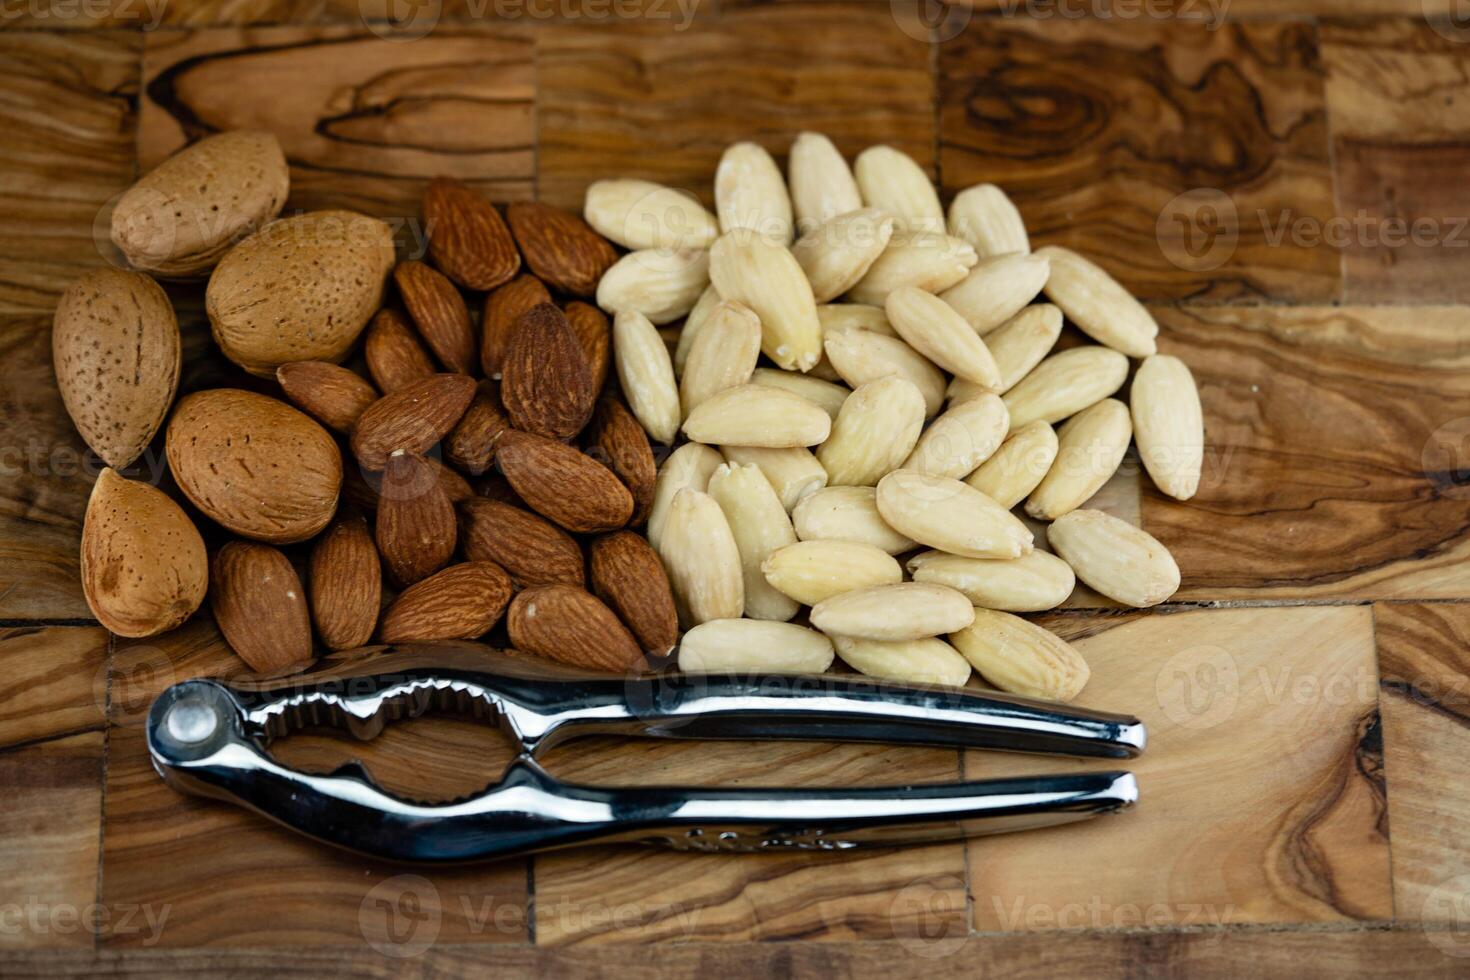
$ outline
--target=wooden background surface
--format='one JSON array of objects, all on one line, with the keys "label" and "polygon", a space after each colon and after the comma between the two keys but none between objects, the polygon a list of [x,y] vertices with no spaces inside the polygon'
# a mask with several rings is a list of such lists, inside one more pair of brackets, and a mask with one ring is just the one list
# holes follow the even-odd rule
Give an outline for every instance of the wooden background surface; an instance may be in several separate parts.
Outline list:
[{"label": "wooden background surface", "polygon": [[[591,0],[404,1],[392,28],[386,0],[0,0],[0,534],[0,974],[95,972],[438,976],[494,968],[509,973],[966,975],[990,969],[1026,975],[1237,974],[1249,971],[1336,976],[1373,967],[1452,975],[1470,969],[1470,484],[1470,62],[1470,29],[1438,0],[1157,0],[992,0],[919,18],[914,3]],[[138,723],[151,695],[178,678],[236,669],[207,615],[155,641],[116,641],[90,619],[77,582],[77,538],[95,467],[65,417],[51,379],[49,318],[60,289],[102,260],[97,229],[109,200],[188,137],[239,125],[273,129],[292,161],[292,209],[347,204],[396,220],[411,243],[425,179],[455,173],[503,200],[536,196],[575,208],[589,180],[643,174],[708,194],[714,163],[728,141],[754,137],[781,156],[797,131],[824,130],[850,155],[875,142],[893,143],[933,170],[947,196],[977,181],[997,181],[1016,198],[1037,243],[1062,243],[1093,254],[1156,309],[1163,349],[1186,359],[1201,384],[1209,446],[1202,492],[1187,504],[1158,496],[1130,465],[1104,492],[1106,507],[1140,522],[1177,554],[1186,584],[1169,605],[1142,615],[1082,601],[1047,617],[1094,665],[1086,703],[1143,715],[1153,743],[1137,767],[1144,803],[1133,813],[1076,828],[902,851],[744,856],[591,849],[424,877],[325,852],[237,810],[175,795],[150,772]],[[676,746],[579,742],[546,761],[576,780],[839,784],[937,780],[1079,765],[990,754],[808,744]],[[441,793],[484,784],[507,758],[494,733],[442,718],[398,727],[364,752],[388,785]],[[186,388],[219,382],[195,291],[175,290],[187,336]],[[295,764],[330,764],[354,748],[302,737],[280,747]]]}]

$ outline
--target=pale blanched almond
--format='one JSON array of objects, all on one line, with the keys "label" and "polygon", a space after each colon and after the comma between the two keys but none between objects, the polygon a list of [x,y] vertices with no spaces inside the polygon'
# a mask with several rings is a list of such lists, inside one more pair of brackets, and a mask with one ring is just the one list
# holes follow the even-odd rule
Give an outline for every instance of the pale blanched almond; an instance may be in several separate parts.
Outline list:
[{"label": "pale blanched almond", "polygon": [[617,375],[631,410],[650,436],[665,444],[672,443],[679,427],[681,415],[679,395],[667,347],[660,335],[646,316],[633,310],[616,314],[613,325],[613,345]]},{"label": "pale blanched almond", "polygon": [[802,541],[825,540],[849,541],[874,546],[893,556],[915,549],[916,542],[894,530],[882,518],[876,506],[876,490],[871,487],[836,486],[820,489],[808,495],[795,507],[792,516],[796,533]]},{"label": "pale blanched almond", "polygon": [[758,468],[753,465],[737,465],[723,464],[711,477],[707,491],[721,507],[735,540],[742,564],[746,616],[755,619],[785,621],[796,614],[799,605],[768,583],[762,571],[762,564],[773,551],[796,543],[796,537],[791,521],[773,488]]},{"label": "pale blanched almond", "polygon": [[688,488],[678,491],[670,505],[658,549],[672,587],[681,625],[686,629],[713,619],[740,618],[744,609],[743,573],[738,548],[721,507],[709,494]]},{"label": "pale blanched almond", "polygon": [[950,641],[984,679],[1000,690],[1024,696],[1057,701],[1070,701],[1081,692],[1091,674],[1087,663],[1073,647],[1051,632],[1010,613],[976,608],[973,626],[950,635]]},{"label": "pale blanched almond", "polygon": [[893,215],[899,227],[905,230],[940,233],[946,230],[943,211],[933,183],[925,172],[911,157],[889,146],[880,145],[868,148],[857,157],[854,166],[854,174],[865,204]]},{"label": "pale blanched almond", "polygon": [[789,246],[793,239],[792,205],[780,170],[767,150],[755,143],[741,142],[730,145],[723,153],[716,170],[714,183],[717,212],[722,232],[748,228],[774,244]]},{"label": "pale blanched almond", "polygon": [[710,477],[725,462],[720,453],[711,447],[696,443],[686,443],[673,452],[659,469],[646,529],[647,538],[655,550],[659,549],[670,506],[678,492],[684,489],[706,491]]},{"label": "pale blanched almond", "polygon": [[832,303],[818,306],[818,314],[822,327],[824,337],[830,333],[849,328],[863,329],[897,338],[897,333],[888,320],[884,307],[858,303]]},{"label": "pale blanched almond", "polygon": [[813,446],[825,441],[832,430],[832,420],[821,407],[786,389],[756,384],[746,384],[720,390],[693,409],[682,428],[690,439],[700,443],[763,448],[787,448]]},{"label": "pale blanched almond", "polygon": [[703,291],[686,318],[680,332],[673,358],[674,368],[677,376],[681,377],[694,342],[702,328],[722,301],[718,292],[713,285],[709,285]]},{"label": "pale blanched almond", "polygon": [[722,236],[711,249],[710,276],[722,298],[743,303],[755,311],[762,324],[764,353],[784,369],[807,370],[816,365],[821,356],[821,328],[811,287],[799,263],[787,248],[763,239],[749,230],[736,230]]},{"label": "pale blanched almond", "polygon": [[775,449],[751,447],[721,446],[721,450],[726,460],[732,463],[755,465],[761,470],[776,491],[785,509],[789,512],[807,495],[825,486],[827,482],[827,474],[811,451],[805,448]]},{"label": "pale blanched almond", "polygon": [[815,605],[836,595],[872,586],[899,583],[904,577],[897,561],[886,552],[870,545],[838,540],[814,540],[790,544],[770,554],[761,567],[766,582],[782,594],[801,604]]},{"label": "pale blanched almond", "polygon": [[902,463],[918,440],[924,424],[925,404],[923,396],[912,382],[898,376],[889,376],[860,385],[847,398],[832,428],[830,437],[817,449],[817,458],[827,472],[829,485],[873,486],[884,476]]},{"label": "pale blanched almond", "polygon": [[838,215],[862,208],[862,197],[847,162],[829,138],[820,133],[802,132],[794,141],[789,152],[788,167],[788,186],[798,231],[804,233]]},{"label": "pale blanched almond", "polygon": [[1016,517],[979,491],[957,480],[926,475],[913,470],[896,470],[878,483],[876,501],[880,513],[887,524],[916,541],[948,553],[980,558],[1015,558],[1032,551],[1032,534]]},{"label": "pale blanched almond", "polygon": [[1054,424],[1118,392],[1126,379],[1129,366],[1128,358],[1106,347],[1087,346],[1069,349],[1048,357],[1003,396],[1014,430],[1039,420]]},{"label": "pale blanched almond", "polygon": [[676,251],[644,250],[627,253],[604,274],[597,287],[597,305],[606,311],[615,314],[627,311],[638,311],[656,325],[666,324],[688,313],[710,282],[710,252],[685,249]]},{"label": "pale blanched almond", "polygon": [[838,636],[831,639],[841,659],[849,666],[867,676],[910,684],[932,684],[962,687],[970,678],[971,666],[952,646],[935,637],[904,641],[883,641]]},{"label": "pale blanched almond", "polygon": [[902,287],[890,293],[884,305],[888,319],[903,340],[937,366],[955,375],[987,388],[999,387],[999,371],[985,343],[958,313],[937,296],[912,287]]},{"label": "pale blanched almond", "polygon": [[803,373],[770,368],[756,368],[749,379],[753,383],[782,388],[792,392],[820,406],[835,421],[851,390],[843,385],[822,380]]},{"label": "pale blanched almond", "polygon": [[924,398],[926,418],[936,414],[942,406],[946,384],[944,375],[933,364],[901,340],[864,330],[848,329],[828,336],[824,343],[828,357],[836,371],[849,386],[855,389],[871,381],[894,375],[904,378],[914,384]]},{"label": "pale blanched almond", "polygon": [[1204,431],[1201,404],[1197,388],[1189,368],[1178,358],[1166,355],[1155,355],[1146,359],[1135,374],[1130,391],[1130,399],[1135,439],[1141,459],[1150,476],[1161,491],[1176,499],[1187,500],[1197,492],[1202,467]]},{"label": "pale blanched almond", "polygon": [[965,480],[968,484],[990,497],[1008,511],[1032,492],[1049,471],[1058,451],[1058,440],[1055,432],[1047,422],[1038,420],[1014,431],[998,451]]},{"label": "pale blanched almond", "polygon": [[1132,357],[1143,358],[1156,353],[1157,323],[1145,307],[1103,269],[1078,253],[1056,246],[1048,246],[1035,253],[1051,261],[1051,273],[1046,283],[1046,294],[1078,328],[1100,343]]},{"label": "pale blanched almond", "polygon": [[1009,428],[1009,417],[1002,398],[988,392],[953,406],[933,421],[923,433],[902,467],[930,475],[962,479],[991,457],[1001,447]]},{"label": "pale blanched almond", "polygon": [[903,641],[956,632],[969,626],[975,619],[975,607],[958,591],[943,586],[911,582],[869,587],[844,593],[821,602],[811,610],[810,619],[813,626],[829,635],[889,641]]},{"label": "pale blanched almond", "polygon": [[959,193],[952,202],[948,214],[948,229],[950,234],[964,239],[972,244],[981,258],[1012,253],[1030,253],[1029,238],[1022,218],[1016,206],[1000,188],[992,184],[979,184]]},{"label": "pale blanched almond", "polygon": [[883,212],[871,208],[836,216],[804,235],[792,248],[792,252],[807,276],[817,303],[826,303],[846,292],[859,281],[886,248],[893,232],[893,219]]},{"label": "pale blanched almond", "polygon": [[[1000,327],[987,335],[984,341],[994,359],[1001,378],[997,392],[1004,393],[1020,381],[1049,354],[1060,336],[1063,324],[1063,317],[1059,308],[1051,304],[1042,303],[1026,307]],[[953,384],[949,396],[954,397]]]},{"label": "pale blanched almond", "polygon": [[834,658],[832,641],[816,631],[788,623],[745,619],[719,619],[706,622],[688,631],[683,638],[678,653],[678,666],[682,672],[694,674],[728,673],[733,674],[821,674],[829,668]]},{"label": "pale blanched almond", "polygon": [[1094,495],[1116,471],[1132,438],[1132,426],[1127,405],[1114,399],[1106,399],[1071,418],[1058,432],[1058,454],[1046,476],[1027,500],[1026,513],[1041,520],[1053,520],[1079,507]]},{"label": "pale blanched almond", "polygon": [[977,261],[973,247],[961,239],[947,235],[924,232],[901,232],[896,230],[890,239],[887,249],[877,258],[859,283],[848,292],[848,300],[857,303],[882,305],[892,290],[904,286],[912,286],[929,292],[940,293],[963,281]]},{"label": "pale blanched almond", "polygon": [[924,552],[909,560],[908,568],[914,581],[945,585],[964,593],[975,606],[1014,612],[1033,612],[1051,609],[1063,604],[1075,587],[1075,574],[1065,561],[1045,551],[1035,549],[1028,554],[1015,559],[1001,560],[968,558],[935,551]]},{"label": "pale blanched almond", "polygon": [[598,180],[587,189],[584,204],[584,219],[602,236],[630,250],[655,249],[707,249],[719,235],[719,226],[714,216],[691,194],[648,181],[632,179]]},{"label": "pale blanched almond", "polygon": [[680,392],[683,411],[686,416],[698,405],[717,392],[749,382],[760,354],[761,330],[759,319],[747,306],[736,302],[722,300],[710,315],[706,330],[702,330],[692,347],[680,381]]},{"label": "pale blanched almond", "polygon": [[1098,592],[1121,603],[1140,608],[1156,605],[1173,595],[1180,583],[1180,571],[1172,555],[1159,541],[1145,531],[1111,515],[1095,510],[1076,510],[1056,520],[1048,529],[1048,541],[1058,554],[1072,567],[1078,578]]},{"label": "pale blanched almond", "polygon": [[1017,314],[1039,294],[1048,281],[1049,263],[1045,255],[1038,253],[1001,255],[980,260],[970,271],[964,280],[940,292],[940,298],[956,310],[980,336],[984,337]]}]

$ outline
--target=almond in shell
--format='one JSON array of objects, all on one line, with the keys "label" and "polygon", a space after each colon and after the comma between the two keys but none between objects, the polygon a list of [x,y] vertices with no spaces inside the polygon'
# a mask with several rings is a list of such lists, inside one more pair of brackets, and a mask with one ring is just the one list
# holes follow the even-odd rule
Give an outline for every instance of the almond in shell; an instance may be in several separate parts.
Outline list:
[{"label": "almond in shell", "polygon": [[438,269],[462,287],[477,290],[490,290],[510,279],[520,267],[520,258],[509,230],[493,205],[481,195],[460,181],[440,176],[429,182],[423,201],[423,215],[429,240],[429,255]]},{"label": "almond in shell", "polygon": [[503,567],[519,585],[532,585],[559,583],[581,586],[585,583],[583,554],[576,541],[559,528],[537,515],[509,503],[481,497],[474,497],[460,503],[458,508],[461,545],[465,557],[472,561],[491,561]]},{"label": "almond in shell", "polygon": [[346,650],[364,646],[370,641],[380,613],[382,581],[379,557],[365,519],[355,515],[337,519],[313,544],[309,564],[309,578],[311,613],[323,645],[332,650]]},{"label": "almond in shell", "polygon": [[589,562],[592,591],[618,614],[649,656],[663,656],[677,643],[679,635],[676,609],[670,584],[662,563],[650,545],[640,534],[624,531],[594,539],[589,549]]},{"label": "almond in shell", "polygon": [[231,648],[257,673],[273,673],[309,663],[313,656],[312,637],[306,595],[294,567],[279,549],[255,542],[231,541],[219,549],[210,566],[210,604],[216,623]]},{"label": "almond in shell", "polygon": [[641,669],[644,665],[644,655],[639,642],[603,602],[583,589],[557,584],[529,588],[519,593],[511,603],[507,620],[509,638],[515,648],[579,668],[616,673]]},{"label": "almond in shell", "polygon": [[506,572],[493,562],[467,561],[444,569],[412,585],[400,593],[384,613],[379,631],[379,640],[384,643],[400,643],[414,641],[472,640],[484,635],[498,622],[512,595],[512,582]]}]

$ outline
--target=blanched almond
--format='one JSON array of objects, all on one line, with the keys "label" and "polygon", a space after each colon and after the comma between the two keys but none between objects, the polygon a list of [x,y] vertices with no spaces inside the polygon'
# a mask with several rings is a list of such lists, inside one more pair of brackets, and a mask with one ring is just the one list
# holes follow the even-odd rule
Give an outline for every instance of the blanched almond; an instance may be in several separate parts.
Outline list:
[{"label": "blanched almond", "polygon": [[725,462],[720,453],[711,447],[696,443],[686,443],[672,453],[659,470],[652,504],[649,513],[646,532],[650,544],[658,551],[670,506],[676,494],[683,489],[706,490],[711,476]]},{"label": "blanched almond", "polygon": [[979,491],[957,480],[926,475],[913,470],[896,470],[878,483],[876,501],[880,514],[890,526],[918,542],[949,553],[980,558],[1013,558],[1032,551],[1032,534],[1016,517]]},{"label": "blanched almond", "polygon": [[888,319],[903,340],[939,367],[976,384],[991,388],[1000,386],[1000,373],[985,343],[959,314],[944,301],[930,293],[911,287],[902,287],[890,293],[885,304]]},{"label": "blanched almond", "polygon": [[975,617],[975,608],[960,592],[943,586],[910,582],[869,587],[837,595],[820,603],[811,610],[810,619],[813,626],[827,634],[888,641],[903,641],[955,632],[969,626]]},{"label": "blanched almond", "polygon": [[749,379],[753,383],[782,388],[798,395],[820,406],[835,421],[851,390],[842,385],[822,380],[803,373],[770,368],[756,368]]},{"label": "blanched almond", "polygon": [[613,326],[613,342],[616,371],[630,408],[635,416],[653,438],[665,444],[672,443],[678,431],[681,416],[679,395],[668,350],[661,336],[647,317],[635,310],[616,314]]},{"label": "blanched almond", "polygon": [[1012,253],[1030,253],[1030,243],[1023,220],[1016,206],[1000,188],[992,184],[979,184],[960,192],[952,202],[948,214],[948,227],[949,233],[970,242],[981,258]]},{"label": "blanched almond", "polygon": [[789,511],[797,505],[803,497],[827,485],[827,474],[811,451],[805,448],[776,449],[753,447],[720,446],[726,460],[732,463],[755,465],[761,470],[776,491],[784,507]]},{"label": "blanched almond", "polygon": [[1071,418],[1057,433],[1059,447],[1057,456],[1046,476],[1033,492],[1025,505],[1028,514],[1040,520],[1053,520],[1079,507],[1094,495],[1118,468],[1132,438],[1132,427],[1127,406],[1114,399],[1106,399]]},{"label": "blanched almond", "polygon": [[838,636],[831,639],[839,656],[849,666],[868,676],[910,684],[934,684],[950,686],[963,686],[971,675],[970,663],[946,642],[934,637],[905,641],[881,641]]},{"label": "blanched almond", "polygon": [[761,325],[754,312],[743,304],[722,300],[710,315],[707,330],[702,330],[692,347],[680,383],[680,395],[685,416],[710,396],[722,390],[749,382],[759,357],[761,341]]},{"label": "blanched almond", "polygon": [[1075,510],[1054,522],[1048,530],[1048,541],[1058,554],[1072,567],[1078,578],[1101,594],[1128,605],[1141,608],[1156,605],[1173,595],[1180,583],[1180,571],[1173,557],[1164,545],[1147,532],[1111,515],[1095,510]]},{"label": "blanched almond", "polygon": [[739,551],[743,574],[746,616],[755,619],[785,621],[796,614],[799,605],[768,583],[762,572],[762,564],[772,552],[796,542],[796,536],[789,517],[768,480],[755,465],[722,464],[709,480],[708,491],[723,511]]},{"label": "blanched almond", "polygon": [[767,448],[787,448],[817,445],[827,439],[833,422],[821,407],[786,389],[755,384],[745,384],[720,390],[695,407],[682,427],[690,439],[700,443]]},{"label": "blanched almond", "polygon": [[901,340],[864,330],[850,329],[827,336],[824,345],[829,359],[840,376],[853,390],[873,380],[895,375],[910,381],[924,398],[926,418],[937,413],[943,404],[946,382],[943,373],[919,353]]},{"label": "blanched almond", "polygon": [[1014,430],[1038,420],[1054,424],[1118,392],[1126,379],[1129,365],[1126,356],[1105,347],[1087,346],[1069,349],[1046,358],[1029,374],[1003,396]]},{"label": "blanched almond", "polygon": [[999,255],[980,260],[962,281],[940,292],[940,298],[953,307],[982,338],[1017,314],[1037,296],[1048,281],[1049,262],[1043,253]]},{"label": "blanched almond", "polygon": [[1081,654],[1060,638],[1041,627],[1006,612],[976,608],[973,626],[950,635],[950,641],[986,681],[1003,691],[1047,700],[1070,701],[1080,693],[1091,672]]},{"label": "blanched almond", "polygon": [[1166,355],[1155,355],[1146,359],[1135,374],[1130,393],[1134,433],[1141,459],[1150,476],[1162,492],[1181,501],[1191,498],[1198,489],[1203,457],[1203,419],[1198,391],[1189,368],[1178,358]]},{"label": "blanched almond", "polygon": [[827,670],[834,658],[832,641],[816,631],[788,623],[743,619],[719,619],[706,622],[687,631],[679,648],[678,665],[682,672],[694,674],[719,673],[746,674],[819,674]]},{"label": "blanched almond", "polygon": [[803,541],[820,540],[839,540],[871,545],[893,556],[912,550],[917,543],[889,527],[879,514],[876,503],[876,490],[871,487],[836,486],[817,490],[804,498],[792,512],[793,523],[798,537]]},{"label": "blanched almond", "polygon": [[715,218],[693,195],[645,180],[618,179],[596,181],[586,191],[583,217],[592,227],[606,238],[630,250],[708,248],[719,235],[719,227]]},{"label": "blanched almond", "polygon": [[943,212],[933,183],[921,167],[908,155],[888,146],[881,145],[868,148],[857,157],[854,166],[854,174],[865,205],[881,209],[894,216],[899,227],[910,231],[943,232],[945,228]]},{"label": "blanched almond", "polygon": [[[985,337],[985,343],[995,361],[1001,380],[996,392],[1003,393],[1013,387],[1043,360],[1056,344],[1063,326],[1063,317],[1059,308],[1051,304],[1042,303],[1027,307]],[[954,397],[953,384],[949,396]]]},{"label": "blanched almond", "polygon": [[607,312],[615,314],[627,311],[640,312],[656,325],[669,323],[688,313],[710,282],[710,252],[696,249],[666,250],[649,249],[631,252],[624,256],[603,274],[597,288],[597,305]]},{"label": "blanched almond", "polygon": [[743,574],[738,547],[720,506],[709,494],[691,489],[681,489],[675,496],[670,506],[658,549],[672,585],[681,624],[687,629],[712,619],[739,618],[744,610]]},{"label": "blanched almond", "polygon": [[860,280],[886,247],[892,235],[893,218],[881,211],[865,209],[837,216],[804,235],[791,249],[810,282],[816,303],[825,303],[843,294]]},{"label": "blanched almond", "polygon": [[694,342],[697,338],[699,333],[722,301],[718,291],[712,284],[705,288],[688,314],[680,331],[673,357],[674,368],[677,376],[681,377]]},{"label": "blanched almond", "polygon": [[722,232],[748,228],[774,244],[789,246],[793,239],[792,205],[781,173],[769,152],[751,141],[731,144],[722,155],[713,178],[716,206]]},{"label": "blanched almond", "polygon": [[818,306],[818,316],[822,326],[824,338],[830,333],[849,328],[863,329],[897,338],[897,332],[892,326],[883,307],[859,303],[829,303]]},{"label": "blanched almond", "polygon": [[862,198],[856,182],[846,161],[829,138],[820,133],[802,132],[796,139],[789,150],[788,171],[789,192],[799,233],[804,233],[838,215],[862,208]]},{"label": "blanched almond", "polygon": [[1151,314],[1120,284],[1099,266],[1076,252],[1056,246],[1047,246],[1035,254],[1051,260],[1051,273],[1046,283],[1046,294],[1078,328],[1098,342],[1132,357],[1143,358],[1156,353],[1157,324]]},{"label": "blanched almond", "polygon": [[845,401],[828,438],[817,450],[817,458],[827,472],[829,485],[872,486],[901,463],[913,448],[923,428],[925,409],[924,397],[911,382],[899,376],[888,376],[859,386]]},{"label": "blanched almond", "polygon": [[1001,398],[988,392],[953,406],[933,421],[923,433],[902,467],[931,475],[962,479],[991,457],[1003,443],[1009,428],[1009,417]]},{"label": "blanched almond", "polygon": [[997,452],[965,480],[968,484],[990,497],[1007,511],[1025,498],[1045,477],[1057,455],[1059,443],[1055,432],[1046,421],[1037,420],[1013,432]]},{"label": "blanched almond", "polygon": [[939,294],[963,281],[977,260],[973,247],[961,239],[943,234],[895,230],[887,248],[874,262],[862,279],[847,294],[851,302],[882,305],[892,290],[904,286],[911,286]]},{"label": "blanched almond", "polygon": [[811,287],[799,263],[787,248],[763,239],[749,230],[736,230],[722,236],[711,249],[710,276],[722,299],[744,302],[761,320],[764,352],[783,369],[809,370],[821,357],[821,328]]},{"label": "blanched almond", "polygon": [[871,545],[835,540],[815,540],[790,544],[771,553],[761,566],[765,581],[781,593],[802,604],[815,605],[836,595],[871,586],[898,583],[903,579],[902,569],[891,555]]},{"label": "blanched almond", "polygon": [[1052,609],[1066,601],[1075,587],[1075,574],[1065,561],[1045,551],[1037,549],[1016,559],[1003,560],[967,558],[934,551],[925,552],[910,559],[907,566],[914,581],[945,585],[962,592],[976,606],[1013,612],[1031,612]]}]

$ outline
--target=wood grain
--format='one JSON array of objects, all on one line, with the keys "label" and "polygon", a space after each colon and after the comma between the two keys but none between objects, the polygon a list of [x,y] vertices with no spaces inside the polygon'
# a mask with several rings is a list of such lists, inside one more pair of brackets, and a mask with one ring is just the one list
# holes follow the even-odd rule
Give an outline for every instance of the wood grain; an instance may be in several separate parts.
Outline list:
[{"label": "wood grain", "polygon": [[[1393,913],[1371,619],[1367,607],[1297,607],[1199,611],[1118,617],[1054,614],[1043,621],[1074,641],[1094,671],[1079,701],[1097,708],[1135,712],[1149,726],[1149,750],[1128,765],[1139,779],[1141,802],[1132,812],[1079,825],[969,843],[974,922],[977,930],[1065,929],[1387,919]],[[1034,772],[1118,768],[1105,761],[1047,760],[976,752],[967,754],[966,774],[973,778]]]},{"label": "wood grain", "polygon": [[5,668],[0,674],[0,748],[102,728],[105,723],[109,635],[101,627],[29,626],[0,629],[0,662]]},{"label": "wood grain", "polygon": [[1184,574],[1177,600],[1240,600],[1408,598],[1463,598],[1470,594],[1470,546],[1463,531],[1470,523],[1465,433],[1470,433],[1470,309],[1463,307],[1387,308],[1193,308],[1155,310],[1162,325],[1161,348],[1186,360],[1200,385],[1206,428],[1206,461],[1199,494],[1186,503],[1169,500],[1145,483],[1142,525],[1172,549]]},{"label": "wood grain", "polygon": [[1282,217],[1325,223],[1334,213],[1320,61],[1310,23],[1229,24],[1215,31],[1182,20],[979,18],[939,49],[940,168],[946,197],[980,182],[995,182],[1014,197],[1035,244],[1063,244],[1090,255],[1144,299],[1303,302],[1334,300],[1339,290],[1339,259],[1334,249],[1272,239]]}]

